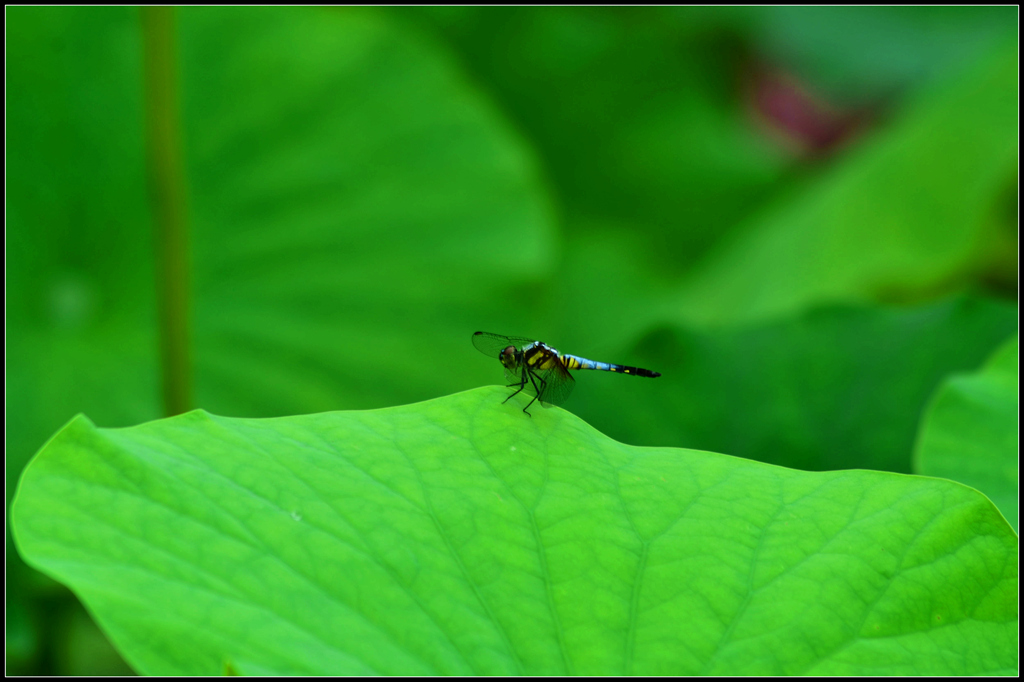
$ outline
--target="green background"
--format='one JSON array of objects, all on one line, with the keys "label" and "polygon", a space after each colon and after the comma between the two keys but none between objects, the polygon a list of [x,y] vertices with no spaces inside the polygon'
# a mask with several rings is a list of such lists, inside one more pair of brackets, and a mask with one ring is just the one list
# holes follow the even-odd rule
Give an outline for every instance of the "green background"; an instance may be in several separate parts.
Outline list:
[{"label": "green background", "polygon": [[[622,443],[708,450],[811,471],[863,468],[909,473],[925,409],[946,376],[977,370],[1017,330],[1017,67],[1016,8],[300,9],[192,9],[179,10],[174,28],[190,256],[188,268],[191,406],[229,417],[266,417],[401,405],[501,381],[500,369],[470,347],[475,330],[537,337],[567,352],[662,371],[656,380],[585,373],[566,408]],[[7,8],[7,505],[24,465],[60,427],[80,412],[102,427],[127,426],[162,417],[155,211],[147,186],[144,38],[137,8]],[[22,563],[8,534],[8,672],[103,675],[123,668],[69,591]]]}]

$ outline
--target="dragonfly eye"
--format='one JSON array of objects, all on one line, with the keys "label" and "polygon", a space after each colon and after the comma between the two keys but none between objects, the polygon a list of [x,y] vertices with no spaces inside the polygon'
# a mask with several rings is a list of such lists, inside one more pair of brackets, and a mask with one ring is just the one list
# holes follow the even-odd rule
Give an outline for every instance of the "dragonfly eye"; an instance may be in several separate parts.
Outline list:
[{"label": "dragonfly eye", "polygon": [[514,346],[508,346],[501,352],[500,357],[503,364],[513,361],[515,352]]}]

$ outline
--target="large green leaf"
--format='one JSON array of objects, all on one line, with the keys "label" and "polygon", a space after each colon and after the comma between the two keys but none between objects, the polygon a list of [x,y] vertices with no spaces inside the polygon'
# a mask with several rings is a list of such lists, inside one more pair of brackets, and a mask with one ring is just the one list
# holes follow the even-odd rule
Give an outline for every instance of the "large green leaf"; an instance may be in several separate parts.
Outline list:
[{"label": "large green leaf", "polygon": [[649,367],[664,374],[655,381],[593,372],[581,377],[568,408],[613,437],[638,445],[670,445],[722,452],[796,468],[815,470],[867,468],[910,473],[913,446],[922,412],[935,388],[948,373],[977,367],[992,347],[1018,326],[1016,306],[982,297],[958,297],[938,303],[911,308],[825,307],[788,319],[717,330],[702,330],[683,326],[667,327],[650,334],[640,345],[617,352],[565,345],[558,348],[597,359]]},{"label": "large green leaf", "polygon": [[915,471],[922,474],[949,478],[971,486],[986,494],[998,507],[1014,529],[1018,529],[1019,480],[1019,335],[1014,336],[1000,347],[982,369],[975,373],[955,375],[946,380],[936,393],[922,423],[915,455]]},{"label": "large green leaf", "polygon": [[14,528],[20,550],[35,566],[72,586],[139,673],[212,675],[227,669],[250,674],[994,674],[1015,672],[1017,664],[1017,537],[987,498],[956,482],[867,471],[805,473],[701,451],[639,448],[611,441],[566,411],[538,409],[528,418],[515,403],[501,404],[507,389],[485,388],[420,404],[368,412],[339,412],[265,420],[222,418],[200,411],[127,429],[101,429],[79,416],[56,435],[26,469],[13,507]]},{"label": "large green leaf", "polygon": [[714,324],[770,318],[829,301],[918,300],[934,296],[936,291],[959,288],[968,273],[986,270],[1015,252],[1015,220],[1002,215],[1002,205],[1014,186],[1017,161],[1017,105],[1018,59],[1016,41],[1001,47],[982,62],[916,98],[898,118],[798,192],[780,201],[741,228],[733,231],[719,249],[695,269],[672,306],[683,319],[697,323]]}]

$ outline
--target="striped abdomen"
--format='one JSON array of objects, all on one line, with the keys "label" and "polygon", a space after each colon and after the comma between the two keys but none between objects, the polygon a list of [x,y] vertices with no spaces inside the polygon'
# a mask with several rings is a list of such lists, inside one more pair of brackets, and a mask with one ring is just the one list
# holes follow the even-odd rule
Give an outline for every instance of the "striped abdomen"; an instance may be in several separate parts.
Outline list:
[{"label": "striped abdomen", "polygon": [[568,354],[561,354],[560,357],[568,369],[573,370],[601,370],[652,378],[661,376],[660,373],[645,369],[631,366],[627,366],[594,361]]}]

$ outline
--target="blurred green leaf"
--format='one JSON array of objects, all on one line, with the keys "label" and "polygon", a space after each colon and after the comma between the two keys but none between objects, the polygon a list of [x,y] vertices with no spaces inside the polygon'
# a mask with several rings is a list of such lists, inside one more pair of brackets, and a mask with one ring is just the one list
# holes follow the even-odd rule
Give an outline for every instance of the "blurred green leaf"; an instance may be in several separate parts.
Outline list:
[{"label": "blurred green leaf", "polygon": [[618,254],[676,274],[696,260],[741,218],[761,203],[779,184],[790,161],[749,123],[738,84],[746,49],[738,29],[742,19],[730,8],[634,8],[630,7],[492,8],[402,8],[391,10],[398,16],[432,26],[458,51],[467,67],[536,144],[564,207],[567,230],[586,238],[591,220],[621,223],[641,239],[637,250]]},{"label": "blurred green leaf", "polygon": [[253,416],[298,413],[347,406],[369,407],[420,399],[467,387],[468,375],[449,363],[439,370],[436,349],[462,345],[481,322],[526,316],[526,311],[501,311],[495,302],[515,297],[516,290],[547,275],[553,264],[555,234],[536,167],[525,147],[447,58],[427,41],[366,10],[272,9],[251,14],[223,8],[189,10],[181,16],[184,108],[193,187],[196,307],[197,403],[216,411]]},{"label": "blurred green leaf", "polygon": [[835,101],[856,104],[891,96],[901,89],[975,59],[996,41],[1016,34],[1017,10],[1011,6],[789,6],[748,8],[759,51],[774,61],[792,68]]},{"label": "blurred green leaf", "polygon": [[856,149],[828,173],[731,234],[725,244],[699,266],[681,289],[674,307],[681,318],[696,323],[717,324],[770,318],[829,301],[916,300],[934,296],[937,291],[960,288],[971,273],[1000,257],[991,252],[994,234],[1009,228],[993,220],[1006,189],[1014,183],[1017,160],[1017,49],[1015,41],[1000,49],[976,67],[918,99],[895,123]]},{"label": "blurred green leaf", "polygon": [[1019,529],[1019,458],[1019,334],[1003,344],[978,372],[951,376],[938,389],[922,422],[915,454],[914,468],[916,473],[953,479],[980,490],[994,502],[1015,530]]},{"label": "blurred green leaf", "polygon": [[577,221],[577,227],[585,227],[585,234],[566,235],[564,253],[559,269],[547,289],[551,300],[556,303],[542,328],[546,335],[541,340],[556,342],[559,349],[574,352],[573,348],[590,348],[595,352],[612,351],[635,343],[640,335],[653,326],[664,324],[663,301],[674,288],[674,279],[651,267],[642,257],[647,248],[646,237],[630,229],[628,224],[592,219]]},{"label": "blurred green leaf", "polygon": [[55,655],[57,666],[57,674],[77,677],[90,676],[100,677],[133,675],[134,671],[125,662],[84,608],[79,604],[62,614],[62,620],[58,625],[55,646],[59,648]]},{"label": "blurred green leaf", "polygon": [[680,326],[654,332],[632,350],[599,354],[589,348],[557,347],[595,359],[647,367],[664,375],[654,380],[632,379],[600,372],[586,373],[566,407],[618,440],[640,445],[669,445],[721,452],[807,470],[866,468],[910,473],[914,437],[929,397],[946,374],[976,367],[992,347],[1017,327],[1017,309],[1011,304],[980,297],[960,297],[935,304],[909,309],[826,307],[787,319],[709,332]]},{"label": "blurred green leaf", "polygon": [[7,386],[12,398],[7,404],[7,479],[13,483],[27,460],[56,429],[78,411],[87,411],[100,423],[112,425],[136,423],[159,416],[151,238],[143,165],[140,50],[137,11],[129,8],[14,7],[9,10],[8,63],[7,158],[10,169],[7,187]]},{"label": "blurred green leaf", "polygon": [[69,423],[26,469],[14,506],[14,529],[20,549],[35,565],[73,587],[137,670],[150,674],[218,674],[228,663],[242,674],[917,674],[1010,674],[1016,669],[1017,538],[987,498],[952,482],[863,471],[806,473],[700,451],[637,448],[612,441],[561,409],[541,410],[531,419],[501,401],[507,389],[485,388],[411,406],[263,420],[224,419],[199,411],[126,429],[98,429],[82,416]]},{"label": "blurred green leaf", "polygon": [[33,672],[29,664],[40,647],[40,634],[37,627],[32,622],[32,615],[27,604],[27,600],[20,595],[10,594],[5,608],[5,637],[6,651],[5,669],[7,675],[19,675]]}]

